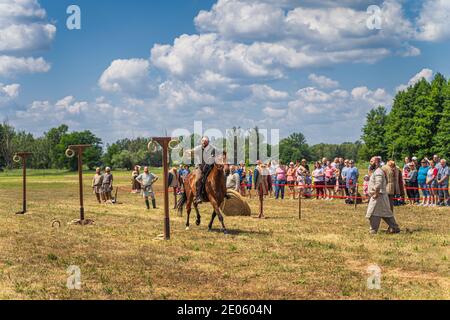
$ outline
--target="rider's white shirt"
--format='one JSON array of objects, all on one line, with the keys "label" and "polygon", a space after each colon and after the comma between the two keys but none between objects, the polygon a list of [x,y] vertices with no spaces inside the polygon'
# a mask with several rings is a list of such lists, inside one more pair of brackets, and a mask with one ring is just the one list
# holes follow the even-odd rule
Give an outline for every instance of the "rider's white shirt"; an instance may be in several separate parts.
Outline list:
[{"label": "rider's white shirt", "polygon": [[215,148],[209,144],[207,147],[203,148],[203,146],[198,146],[193,150],[194,152],[194,161],[196,166],[203,164],[203,163],[211,165],[215,163],[215,158],[214,156]]}]

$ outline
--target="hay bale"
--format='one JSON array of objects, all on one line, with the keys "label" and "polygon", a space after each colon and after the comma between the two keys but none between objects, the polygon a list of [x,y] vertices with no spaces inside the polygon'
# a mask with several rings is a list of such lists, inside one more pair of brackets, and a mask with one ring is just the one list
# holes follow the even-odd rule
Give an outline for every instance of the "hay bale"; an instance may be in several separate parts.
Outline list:
[{"label": "hay bale", "polygon": [[248,204],[242,196],[237,192],[232,190],[228,190],[227,193],[229,197],[229,199],[225,199],[225,202],[222,209],[224,214],[227,216],[251,216],[251,210]]}]

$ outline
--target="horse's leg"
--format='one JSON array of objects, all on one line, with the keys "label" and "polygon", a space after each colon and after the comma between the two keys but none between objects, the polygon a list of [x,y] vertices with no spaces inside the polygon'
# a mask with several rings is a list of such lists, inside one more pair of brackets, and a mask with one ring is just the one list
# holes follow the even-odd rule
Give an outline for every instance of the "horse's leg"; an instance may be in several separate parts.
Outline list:
[{"label": "horse's leg", "polygon": [[212,229],[213,223],[215,219],[217,214],[216,215],[216,211],[213,211],[211,220],[209,224],[208,229],[210,232]]},{"label": "horse's leg", "polygon": [[186,230],[189,230],[190,226],[190,215],[192,208],[192,202],[191,197],[189,197],[186,204],[187,218],[186,226]]},{"label": "horse's leg", "polygon": [[225,233],[223,234],[227,234],[227,231],[224,222],[223,214],[222,211],[217,203],[214,198],[214,200],[211,201],[211,203],[214,208],[215,214],[217,215],[222,226],[222,231]]},{"label": "horse's leg", "polygon": [[201,222],[201,216],[199,210],[198,205],[194,204],[194,208],[196,212],[196,225],[199,226],[200,226]]},{"label": "horse's leg", "polygon": [[219,220],[221,222],[222,228],[222,232],[223,230],[224,234],[227,234],[228,233],[224,223],[224,220],[222,211],[219,207],[219,212],[217,213]]}]

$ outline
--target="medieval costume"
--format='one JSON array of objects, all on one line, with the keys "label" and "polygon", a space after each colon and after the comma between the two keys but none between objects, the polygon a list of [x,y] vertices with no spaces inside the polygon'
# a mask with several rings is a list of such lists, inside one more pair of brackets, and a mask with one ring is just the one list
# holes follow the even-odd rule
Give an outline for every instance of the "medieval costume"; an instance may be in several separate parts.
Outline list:
[{"label": "medieval costume", "polygon": [[111,174],[111,170],[108,168],[107,167],[106,172],[103,176],[102,187],[102,191],[104,195],[106,203],[107,202],[113,203],[112,202],[113,180],[113,175]]},{"label": "medieval costume", "polygon": [[140,175],[139,168],[137,165],[132,173],[131,179],[132,187],[132,193],[139,193],[141,190],[141,186],[139,182],[135,179]]},{"label": "medieval costume", "polygon": [[370,177],[369,186],[369,190],[370,199],[366,216],[370,222],[370,233],[377,233],[382,219],[389,225],[389,231],[392,233],[397,233],[400,229],[394,217],[393,211],[391,209],[387,188],[387,180],[386,175],[381,168],[377,168]]},{"label": "medieval costume", "polygon": [[155,195],[153,189],[153,184],[158,180],[157,176],[147,171],[146,173],[144,170],[144,173],[138,176],[136,179],[141,185],[143,190],[143,195],[147,209],[150,209],[149,198],[150,196],[152,199],[152,204],[154,209],[156,209],[156,202]]},{"label": "medieval costume", "polygon": [[93,192],[96,196],[98,202],[101,203],[102,188],[103,180],[103,176],[98,169],[97,171],[93,178],[92,183]]}]

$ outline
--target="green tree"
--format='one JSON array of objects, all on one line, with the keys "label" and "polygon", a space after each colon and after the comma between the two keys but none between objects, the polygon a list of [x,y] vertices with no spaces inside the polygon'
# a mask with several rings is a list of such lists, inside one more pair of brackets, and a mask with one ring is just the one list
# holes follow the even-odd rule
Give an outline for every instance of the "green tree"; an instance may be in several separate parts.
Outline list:
[{"label": "green tree", "polygon": [[63,136],[66,135],[69,129],[67,125],[63,124],[56,128],[51,128],[48,132],[44,133],[44,137],[46,142],[43,146],[47,147],[47,151],[49,156],[50,162],[50,167],[55,168],[63,168],[65,163],[65,159],[61,155],[61,151],[59,145]]},{"label": "green tree", "polygon": [[60,142],[56,147],[58,157],[57,162],[64,165],[64,167],[73,171],[77,170],[78,168],[76,157],[70,159],[65,156],[65,152],[70,145],[89,144],[93,147],[85,149],[83,156],[83,162],[89,169],[93,169],[97,166],[101,165],[102,150],[101,143],[102,145],[101,139],[97,137],[91,132],[87,130],[82,132],[74,132],[62,135]]},{"label": "green tree", "polygon": [[414,102],[418,85],[409,88],[405,91],[399,92],[395,98],[392,109],[387,118],[386,125],[386,131],[385,140],[387,143],[387,149],[388,157],[394,156],[394,158],[400,158],[404,156],[410,156],[416,154],[418,148],[412,138],[416,134],[414,121],[416,112]]},{"label": "green tree", "polygon": [[415,131],[410,138],[411,142],[415,145],[416,149],[415,155],[421,158],[431,154],[431,143],[437,130],[437,125],[436,120],[439,114],[436,104],[433,101],[431,95],[431,85],[423,78],[417,85],[415,98],[413,107],[416,111],[414,118],[414,127]]},{"label": "green tree", "polygon": [[288,137],[280,141],[280,160],[285,164],[291,162],[289,161],[294,161],[298,160],[305,159],[309,161],[312,160],[312,155],[309,147],[306,141],[305,136],[301,133],[293,133]]},{"label": "green tree", "polygon": [[365,145],[361,148],[360,153],[361,158],[366,159],[366,160],[373,156],[378,155],[386,159],[387,153],[386,130],[387,115],[387,111],[385,107],[381,106],[377,108],[373,109],[367,114],[367,118],[366,123],[362,129],[363,133],[361,138]]},{"label": "green tree", "polygon": [[9,125],[10,124],[6,121],[0,125],[0,168],[3,167],[11,168],[13,165],[12,159],[14,155],[14,145],[13,141],[16,133],[13,127]]},{"label": "green tree", "polygon": [[443,109],[441,113],[440,121],[438,125],[437,133],[433,140],[435,146],[433,150],[434,152],[447,159],[450,160],[450,80],[445,86],[442,91],[443,99]]}]

